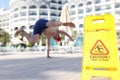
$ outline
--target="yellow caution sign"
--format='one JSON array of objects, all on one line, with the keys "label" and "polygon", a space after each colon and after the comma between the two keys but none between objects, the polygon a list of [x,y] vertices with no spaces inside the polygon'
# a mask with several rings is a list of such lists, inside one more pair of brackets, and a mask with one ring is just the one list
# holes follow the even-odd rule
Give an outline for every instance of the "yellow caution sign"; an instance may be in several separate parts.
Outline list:
[{"label": "yellow caution sign", "polygon": [[84,29],[84,45],[83,52],[82,69],[82,73],[81,80],[91,80],[91,77],[94,76],[98,76],[108,77],[112,79],[110,80],[120,80],[119,74],[120,76],[119,63],[119,59],[118,52],[117,41],[115,28],[114,21],[114,17],[110,14],[103,14],[105,15],[95,16],[91,16],[93,15],[88,16],[85,18]]}]

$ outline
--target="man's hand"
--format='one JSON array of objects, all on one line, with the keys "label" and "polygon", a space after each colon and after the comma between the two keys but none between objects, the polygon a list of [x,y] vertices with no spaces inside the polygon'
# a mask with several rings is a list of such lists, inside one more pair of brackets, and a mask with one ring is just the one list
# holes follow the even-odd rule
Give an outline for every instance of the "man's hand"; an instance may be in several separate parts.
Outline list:
[{"label": "man's hand", "polygon": [[68,26],[74,28],[75,26],[75,24],[71,22],[70,22],[63,23],[63,26]]}]

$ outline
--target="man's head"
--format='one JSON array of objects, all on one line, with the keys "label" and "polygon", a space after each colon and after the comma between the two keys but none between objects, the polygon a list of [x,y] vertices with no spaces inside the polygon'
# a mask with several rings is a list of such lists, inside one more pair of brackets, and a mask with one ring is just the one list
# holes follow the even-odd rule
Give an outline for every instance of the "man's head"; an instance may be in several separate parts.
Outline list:
[{"label": "man's head", "polygon": [[58,33],[58,35],[54,37],[55,41],[57,42],[61,41],[61,39],[59,35]]}]

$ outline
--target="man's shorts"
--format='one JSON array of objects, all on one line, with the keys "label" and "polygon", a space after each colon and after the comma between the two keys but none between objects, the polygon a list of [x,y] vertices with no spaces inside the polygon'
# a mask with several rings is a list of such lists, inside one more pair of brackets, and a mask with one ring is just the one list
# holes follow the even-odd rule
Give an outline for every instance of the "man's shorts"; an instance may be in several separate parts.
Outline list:
[{"label": "man's shorts", "polygon": [[49,21],[44,19],[40,19],[35,23],[34,28],[34,30],[33,35],[37,34],[41,35],[41,34],[47,27],[46,28],[46,23]]}]

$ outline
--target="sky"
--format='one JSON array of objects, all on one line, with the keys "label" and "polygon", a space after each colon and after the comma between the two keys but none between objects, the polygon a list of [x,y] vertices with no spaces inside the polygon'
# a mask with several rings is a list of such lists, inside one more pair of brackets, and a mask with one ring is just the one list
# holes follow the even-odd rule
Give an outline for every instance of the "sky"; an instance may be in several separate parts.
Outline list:
[{"label": "sky", "polygon": [[11,0],[0,0],[0,8],[4,7],[5,9],[9,9],[9,1]]}]

